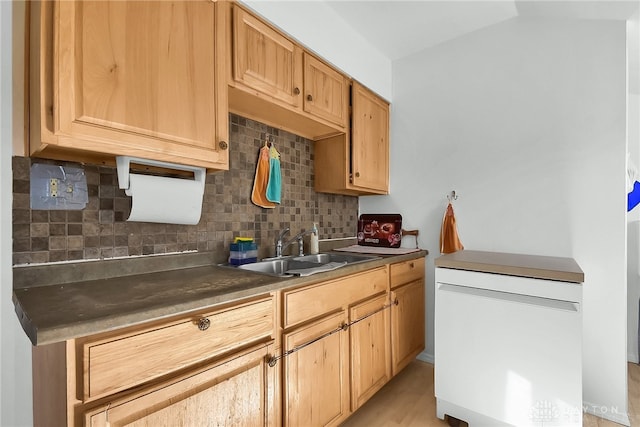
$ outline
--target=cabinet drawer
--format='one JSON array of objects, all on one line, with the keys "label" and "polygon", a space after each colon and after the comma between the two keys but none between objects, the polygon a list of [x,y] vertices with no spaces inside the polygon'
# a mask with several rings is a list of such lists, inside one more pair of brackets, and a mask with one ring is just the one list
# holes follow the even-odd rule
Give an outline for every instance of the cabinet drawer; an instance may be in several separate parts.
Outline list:
[{"label": "cabinet drawer", "polygon": [[285,309],[284,328],[312,319],[376,294],[387,290],[388,284],[388,275],[386,266],[366,272],[331,281],[284,293],[284,305]]},{"label": "cabinet drawer", "polygon": [[425,262],[424,258],[417,259],[391,264],[390,268],[391,286],[392,289],[396,287],[424,277],[425,271]]},{"label": "cabinet drawer", "polygon": [[239,354],[220,361],[201,369],[197,369],[166,381],[109,401],[98,407],[90,409],[84,413],[84,426],[98,427],[119,426],[231,426],[266,426],[265,420],[273,420],[273,400],[268,394],[269,387],[275,382],[275,370],[268,367],[266,361],[273,347],[262,344]]},{"label": "cabinet drawer", "polygon": [[[274,324],[274,314],[273,299],[269,298],[218,311],[188,317],[183,320],[102,340],[84,343],[82,350],[84,372],[84,399],[91,399],[128,388],[142,383],[258,340],[272,336]],[[199,330],[199,319],[209,319],[209,327],[205,330]]]}]

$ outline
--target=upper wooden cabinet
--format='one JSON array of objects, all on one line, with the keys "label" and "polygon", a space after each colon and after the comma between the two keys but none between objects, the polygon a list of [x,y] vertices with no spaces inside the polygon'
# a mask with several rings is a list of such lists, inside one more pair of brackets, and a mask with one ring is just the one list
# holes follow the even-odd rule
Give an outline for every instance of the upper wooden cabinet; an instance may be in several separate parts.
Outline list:
[{"label": "upper wooden cabinet", "polygon": [[66,1],[32,3],[31,26],[31,115],[30,155],[84,161],[108,161],[118,155],[127,155],[217,169],[228,169],[228,118],[225,64],[218,60],[226,47],[224,40],[227,24],[217,12],[217,3],[202,0],[189,2],[101,1],[72,2]]},{"label": "upper wooden cabinet", "polygon": [[341,127],[346,127],[348,118],[349,83],[345,76],[327,65],[313,56],[305,52],[304,57],[304,110],[316,116],[336,124]]},{"label": "upper wooden cabinet", "polygon": [[353,107],[352,118],[352,141],[351,145],[352,163],[351,183],[354,187],[375,192],[388,193],[389,179],[389,104],[356,82],[354,82],[352,88]]},{"label": "upper wooden cabinet", "polygon": [[346,76],[303,49],[300,45],[236,4],[222,2],[220,6],[228,16],[232,30],[228,49],[230,53],[228,60],[229,92],[229,109],[233,112],[274,126],[311,139],[317,139],[345,132],[348,125],[348,110],[349,80]]},{"label": "upper wooden cabinet", "polygon": [[344,135],[339,135],[316,141],[314,146],[315,166],[315,191],[320,192],[352,195],[389,194],[389,104],[354,80],[351,90],[352,114],[350,132]]},{"label": "upper wooden cabinet", "polygon": [[302,49],[297,45],[243,9],[236,7],[234,11],[233,28],[234,43],[233,54],[233,76],[235,81],[272,97],[294,107],[300,107],[301,103],[302,75]]}]

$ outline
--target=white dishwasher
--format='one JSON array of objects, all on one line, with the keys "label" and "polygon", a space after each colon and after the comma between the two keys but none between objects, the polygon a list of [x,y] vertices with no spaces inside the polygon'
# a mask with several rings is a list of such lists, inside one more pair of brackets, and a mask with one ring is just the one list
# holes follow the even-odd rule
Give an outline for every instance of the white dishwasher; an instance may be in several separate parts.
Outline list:
[{"label": "white dishwasher", "polygon": [[545,257],[465,250],[440,257],[436,260],[435,279],[435,390],[438,418],[448,415],[468,422],[470,426],[582,426],[582,283],[584,276],[576,262],[569,258]]}]

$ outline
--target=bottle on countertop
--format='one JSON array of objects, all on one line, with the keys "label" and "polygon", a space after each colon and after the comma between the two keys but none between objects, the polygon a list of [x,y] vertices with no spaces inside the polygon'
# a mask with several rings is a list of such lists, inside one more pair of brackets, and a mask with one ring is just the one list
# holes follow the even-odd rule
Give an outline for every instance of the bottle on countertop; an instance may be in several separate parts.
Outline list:
[{"label": "bottle on countertop", "polygon": [[310,236],[310,254],[318,254],[319,252],[319,241],[317,223],[314,222],[313,225],[312,232]]}]

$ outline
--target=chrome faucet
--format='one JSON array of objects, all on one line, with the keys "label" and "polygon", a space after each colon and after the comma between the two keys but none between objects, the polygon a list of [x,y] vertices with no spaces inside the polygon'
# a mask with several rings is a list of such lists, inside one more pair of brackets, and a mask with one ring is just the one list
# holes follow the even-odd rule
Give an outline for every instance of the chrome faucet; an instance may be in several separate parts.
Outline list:
[{"label": "chrome faucet", "polygon": [[280,232],[278,237],[275,243],[275,257],[282,257],[283,250],[285,249],[294,242],[298,241],[298,255],[303,257],[304,253],[304,244],[303,239],[305,235],[312,234],[313,230],[302,231],[287,241],[283,242],[284,237],[290,230],[290,228],[286,228]]}]

